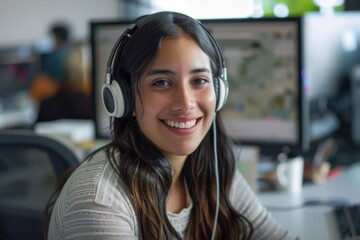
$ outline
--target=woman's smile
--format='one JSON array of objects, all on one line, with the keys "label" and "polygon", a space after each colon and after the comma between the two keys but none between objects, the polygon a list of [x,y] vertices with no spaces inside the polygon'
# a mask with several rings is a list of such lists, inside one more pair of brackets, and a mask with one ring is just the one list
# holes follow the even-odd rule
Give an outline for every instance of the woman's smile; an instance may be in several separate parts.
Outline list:
[{"label": "woman's smile", "polygon": [[195,126],[197,120],[195,119],[191,120],[183,121],[178,121],[166,120],[164,121],[166,125],[171,127],[174,128],[187,129],[191,128]]}]

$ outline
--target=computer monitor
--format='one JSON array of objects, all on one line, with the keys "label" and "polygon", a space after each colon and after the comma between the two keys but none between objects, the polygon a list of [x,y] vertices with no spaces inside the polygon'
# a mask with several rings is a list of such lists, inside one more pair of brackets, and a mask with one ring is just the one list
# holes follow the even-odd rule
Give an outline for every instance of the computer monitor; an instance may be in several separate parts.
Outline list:
[{"label": "computer monitor", "polygon": [[[301,18],[274,19],[263,18],[261,19],[204,19],[200,20],[218,41],[223,52],[227,67],[230,90],[229,98],[225,107],[221,110],[226,130],[235,141],[244,144],[253,144],[261,147],[263,153],[280,153],[285,147],[294,152],[306,150],[306,144],[303,138],[302,118],[303,114],[301,71]],[[115,21],[111,22],[91,22],[91,38],[93,58],[93,67],[95,122],[97,137],[109,136],[109,117],[105,114],[100,97],[100,89],[105,80],[105,73],[107,62],[111,49],[123,30],[128,26],[129,22]]]},{"label": "computer monitor", "polygon": [[37,57],[36,55],[30,46],[11,46],[9,47],[4,47],[0,48],[0,99],[8,98],[13,96],[20,92],[27,91],[31,84],[37,71]]},{"label": "computer monitor", "polygon": [[351,116],[351,98],[350,83],[351,73],[354,66],[360,63],[360,12],[337,12],[332,14],[310,13],[304,15],[303,26],[304,32],[303,36],[304,48],[303,60],[304,72],[304,77],[306,84],[306,98],[309,104],[310,132],[310,140],[313,141],[329,136],[341,128],[344,123],[349,123]]},{"label": "computer monitor", "polygon": [[264,154],[273,154],[280,153],[285,149],[294,153],[305,152],[309,146],[304,136],[304,112],[303,91],[301,74],[302,66],[302,49],[301,44],[302,22],[300,18],[288,18],[228,19],[207,19],[201,21],[217,40],[223,52],[226,63],[230,88],[229,98],[225,107],[221,112],[227,132],[234,140],[240,143],[260,146],[261,150]]}]

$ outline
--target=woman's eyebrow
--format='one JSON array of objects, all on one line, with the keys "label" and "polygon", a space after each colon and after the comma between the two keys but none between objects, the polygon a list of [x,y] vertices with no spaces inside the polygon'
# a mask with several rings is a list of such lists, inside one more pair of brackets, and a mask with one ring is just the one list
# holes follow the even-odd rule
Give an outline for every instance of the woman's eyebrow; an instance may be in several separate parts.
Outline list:
[{"label": "woman's eyebrow", "polygon": [[[149,76],[154,75],[161,74],[169,75],[173,75],[177,74],[173,71],[168,69],[154,69],[150,71],[149,71],[147,75]],[[197,68],[192,70],[189,72],[193,74],[196,73],[200,73],[204,72],[207,73],[211,73],[210,69],[206,68]]]},{"label": "woman's eyebrow", "polygon": [[198,68],[193,70],[192,69],[191,73],[203,73],[203,72],[207,73],[211,73],[210,69],[206,68]]},{"label": "woman's eyebrow", "polygon": [[150,71],[149,71],[147,75],[149,76],[154,75],[160,74],[171,75],[175,75],[175,72],[167,69],[154,69]]}]

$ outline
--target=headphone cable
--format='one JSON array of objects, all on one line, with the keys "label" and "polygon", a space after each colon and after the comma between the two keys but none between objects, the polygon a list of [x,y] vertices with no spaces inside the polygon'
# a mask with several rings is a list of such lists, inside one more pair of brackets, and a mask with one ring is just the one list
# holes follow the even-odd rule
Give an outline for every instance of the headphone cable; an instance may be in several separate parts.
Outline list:
[{"label": "headphone cable", "polygon": [[220,200],[219,177],[218,168],[218,164],[217,145],[217,136],[216,123],[215,121],[216,117],[216,113],[214,113],[213,126],[213,133],[214,153],[214,159],[215,171],[216,191],[216,205],[215,212],[214,223],[213,228],[212,235],[211,239],[214,240],[215,238],[216,230],[218,219],[219,208]]}]

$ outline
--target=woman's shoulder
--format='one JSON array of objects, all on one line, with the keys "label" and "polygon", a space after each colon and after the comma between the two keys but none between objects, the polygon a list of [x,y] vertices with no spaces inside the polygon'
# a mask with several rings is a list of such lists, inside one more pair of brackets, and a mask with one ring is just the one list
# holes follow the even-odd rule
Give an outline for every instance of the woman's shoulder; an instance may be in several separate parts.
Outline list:
[{"label": "woman's shoulder", "polygon": [[[62,236],[76,236],[80,230],[84,236],[92,236],[96,233],[101,232],[111,235],[122,234],[126,233],[130,236],[136,235],[137,231],[137,227],[135,213],[128,195],[125,191],[119,176],[111,165],[106,152],[101,150],[97,152],[79,166],[73,173],[67,181],[55,205],[52,218],[51,228],[55,232],[60,230]],[[87,222],[86,226],[83,222]],[[53,227],[56,223],[56,228]]]},{"label": "woman's shoulder", "polygon": [[236,170],[233,177],[233,180],[230,192],[230,201],[234,203],[233,204],[237,205],[236,207],[237,209],[241,209],[246,205],[243,203],[254,203],[256,202],[256,198],[255,193],[251,188],[248,182],[238,170]]},{"label": "woman's shoulder", "polygon": [[[125,195],[123,189],[120,178],[116,171],[110,163],[108,154],[103,149],[94,154],[77,168],[68,180],[65,187],[66,188],[68,201],[75,201],[76,199],[80,199],[93,202],[100,205],[111,207],[114,203],[114,199],[124,198]],[[118,158],[118,155],[114,156]]]},{"label": "woman's shoulder", "polygon": [[248,184],[248,183],[244,177],[239,171],[240,170],[235,170],[233,177],[232,187],[235,191],[235,189],[243,188],[244,184],[246,189]]}]

